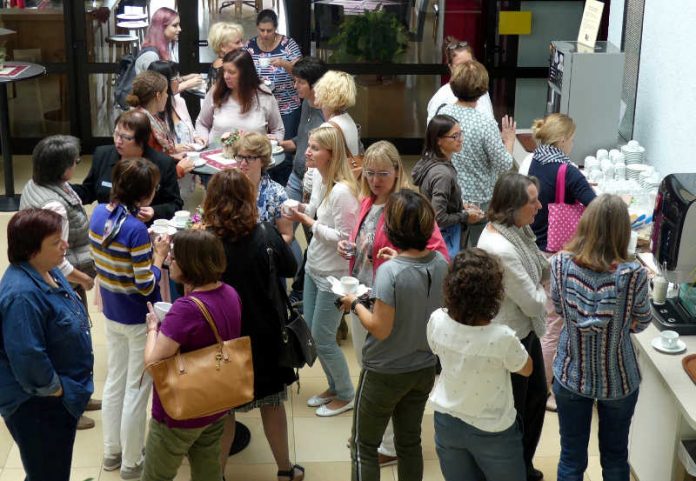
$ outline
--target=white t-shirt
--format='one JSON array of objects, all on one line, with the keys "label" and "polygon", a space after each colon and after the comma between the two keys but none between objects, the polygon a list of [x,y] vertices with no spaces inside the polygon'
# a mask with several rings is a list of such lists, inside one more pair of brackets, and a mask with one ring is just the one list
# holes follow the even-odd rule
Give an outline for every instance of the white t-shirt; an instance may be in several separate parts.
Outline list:
[{"label": "white t-shirt", "polygon": [[483,326],[470,326],[458,323],[449,317],[446,309],[442,308],[433,312],[427,325],[427,337],[430,348],[440,359],[442,371],[429,398],[435,410],[458,418],[477,429],[489,432],[500,432],[506,430],[515,422],[516,416],[510,374],[523,368],[527,361],[528,354],[512,330],[505,325],[491,324]]},{"label": "white t-shirt", "polygon": [[[351,116],[347,113],[343,113],[343,114],[332,117],[329,120],[340,127],[345,137],[347,146],[352,155],[360,155],[359,134],[357,126]],[[320,126],[322,127],[333,126],[327,121]]]},{"label": "white t-shirt", "polygon": [[[427,117],[426,128],[434,116],[438,113],[438,109],[444,104],[452,104],[458,101],[453,93],[450,84],[448,83],[440,88],[429,101],[427,108]],[[491,101],[488,91],[477,100],[476,110],[489,117],[494,120],[494,115]]]}]

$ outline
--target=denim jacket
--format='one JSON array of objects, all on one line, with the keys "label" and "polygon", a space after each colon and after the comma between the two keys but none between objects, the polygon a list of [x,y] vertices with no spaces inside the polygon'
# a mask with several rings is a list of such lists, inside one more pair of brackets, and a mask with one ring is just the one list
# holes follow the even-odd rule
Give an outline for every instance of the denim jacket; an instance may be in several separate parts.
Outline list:
[{"label": "denim jacket", "polygon": [[51,274],[58,284],[57,288],[50,286],[28,262],[8,266],[0,284],[0,415],[8,418],[25,402],[34,396],[41,397],[49,396],[63,386],[62,400],[66,409],[76,418],[81,415],[93,391],[93,358],[89,319],[82,303],[58,268],[51,270]]}]

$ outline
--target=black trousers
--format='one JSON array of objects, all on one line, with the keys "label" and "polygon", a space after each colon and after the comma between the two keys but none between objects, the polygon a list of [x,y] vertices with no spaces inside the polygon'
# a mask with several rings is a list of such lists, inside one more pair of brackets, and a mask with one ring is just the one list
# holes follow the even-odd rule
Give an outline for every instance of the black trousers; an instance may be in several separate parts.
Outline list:
[{"label": "black trousers", "polygon": [[61,398],[51,397],[33,397],[24,403],[11,415],[5,418],[5,422],[12,436],[19,448],[22,461],[26,476],[25,481],[69,481],[73,449],[78,419],[72,416],[63,405]]},{"label": "black trousers", "polygon": [[528,469],[532,467],[532,461],[539,442],[543,426],[547,395],[547,388],[543,356],[540,341],[536,334],[532,332],[521,341],[532,360],[533,366],[533,373],[528,377],[515,374],[511,375],[514,403],[519,417],[522,421],[523,439],[523,452],[526,465]]}]

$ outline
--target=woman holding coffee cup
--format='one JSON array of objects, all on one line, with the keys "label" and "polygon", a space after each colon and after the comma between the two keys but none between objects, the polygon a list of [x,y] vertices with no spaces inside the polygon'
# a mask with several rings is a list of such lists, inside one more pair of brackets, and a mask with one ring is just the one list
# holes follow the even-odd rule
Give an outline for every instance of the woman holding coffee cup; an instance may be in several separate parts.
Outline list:
[{"label": "woman holding coffee cup", "polygon": [[336,334],[343,313],[333,305],[336,298],[326,277],[332,276],[338,278],[348,274],[348,264],[337,252],[338,241],[347,238],[354,229],[358,214],[357,186],[347,163],[345,145],[339,130],[331,126],[323,126],[311,131],[306,155],[307,167],[315,167],[310,202],[290,209],[286,216],[289,220],[300,222],[314,233],[307,251],[303,303],[305,317],[316,343],[318,356],[329,383],[327,390],[308,399],[308,406],[317,408],[316,415],[321,416],[332,416],[340,414],[353,408],[354,391],[345,357],[336,341]]},{"label": "woman holding coffee cup", "polygon": [[627,262],[627,248],[630,236],[630,219],[627,207],[621,198],[615,195],[604,194],[589,204],[581,219],[575,236],[562,252],[552,258],[551,291],[556,311],[564,320],[553,368],[554,378],[552,387],[557,403],[561,442],[561,454],[558,467],[558,481],[581,479],[587,466],[587,450],[593,407],[596,401],[599,418],[599,441],[601,462],[605,479],[628,480],[630,475],[628,460],[628,435],[641,379],[635,352],[629,334],[642,331],[651,322],[647,272],[637,261]]}]

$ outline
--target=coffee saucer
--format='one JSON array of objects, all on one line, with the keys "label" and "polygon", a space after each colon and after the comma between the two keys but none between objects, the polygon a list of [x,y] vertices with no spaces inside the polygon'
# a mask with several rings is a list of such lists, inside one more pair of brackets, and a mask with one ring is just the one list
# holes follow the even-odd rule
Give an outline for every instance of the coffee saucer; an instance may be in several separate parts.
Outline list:
[{"label": "coffee saucer", "polygon": [[686,350],[686,344],[680,339],[678,339],[676,345],[672,348],[668,348],[664,346],[662,342],[662,338],[658,336],[651,341],[651,346],[658,351],[667,354],[677,354],[681,353]]},{"label": "coffee saucer", "polygon": [[186,223],[179,223],[174,220],[175,219],[171,219],[170,221],[169,219],[169,226],[178,229],[186,229],[187,225],[187,221]]},{"label": "coffee saucer", "polygon": [[[332,276],[328,276],[327,279],[331,285],[332,292],[340,297],[347,295],[342,286],[339,280]],[[359,284],[355,292],[356,297],[360,297],[369,292],[371,289],[363,284]]]},{"label": "coffee saucer", "polygon": [[272,153],[273,155],[277,155],[283,153],[284,151],[283,147],[279,145],[277,145],[272,149]]}]

